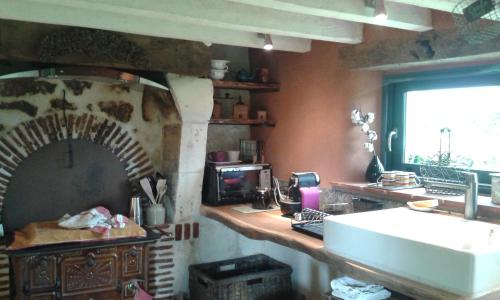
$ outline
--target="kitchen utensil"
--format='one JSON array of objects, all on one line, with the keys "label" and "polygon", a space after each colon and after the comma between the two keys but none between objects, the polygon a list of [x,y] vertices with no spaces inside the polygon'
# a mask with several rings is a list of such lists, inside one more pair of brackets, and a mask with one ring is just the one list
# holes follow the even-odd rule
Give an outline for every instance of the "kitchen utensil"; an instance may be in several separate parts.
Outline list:
[{"label": "kitchen utensil", "polygon": [[139,225],[142,225],[143,222],[142,217],[141,200],[140,196],[132,196],[130,202],[129,218],[134,222]]},{"label": "kitchen utensil", "polygon": [[151,176],[147,176],[147,178],[149,182],[150,188],[151,186],[152,193],[155,199],[157,195],[156,184],[157,180],[155,176],[153,175],[149,175]]},{"label": "kitchen utensil", "polygon": [[308,208],[305,208],[302,212],[293,214],[295,218],[291,219],[291,223],[292,229],[314,237],[316,238],[323,239],[323,219],[330,214]]},{"label": "kitchen utensil", "polygon": [[140,179],[140,184],[143,190],[149,199],[151,203],[151,204],[155,204],[155,197],[153,194],[152,188],[150,184],[150,182],[147,177],[144,177]]},{"label": "kitchen utensil", "polygon": [[249,106],[244,103],[240,97],[238,102],[234,105],[233,110],[233,117],[234,119],[243,120],[247,120],[249,116]]},{"label": "kitchen utensil", "polygon": [[158,194],[156,198],[156,204],[160,204],[167,190],[166,179],[159,179],[157,183],[157,188]]},{"label": "kitchen utensil", "polygon": [[223,70],[228,71],[228,67],[227,64],[231,62],[228,60],[211,60],[211,67],[212,69]]},{"label": "kitchen utensil", "polygon": [[145,208],[146,218],[146,224],[149,225],[160,225],[165,223],[165,209],[163,205],[161,204],[154,204]]},{"label": "kitchen utensil", "polygon": [[222,80],[224,78],[225,74],[228,71],[224,70],[212,69],[210,71],[210,77],[213,79],[218,80]]},{"label": "kitchen utensil", "polygon": [[235,162],[239,160],[240,151],[230,150],[225,152],[227,152],[227,157],[230,162]]},{"label": "kitchen utensil", "polygon": [[267,209],[271,208],[271,198],[270,191],[267,189],[257,189],[256,191],[255,198],[252,202],[252,208],[257,209]]}]

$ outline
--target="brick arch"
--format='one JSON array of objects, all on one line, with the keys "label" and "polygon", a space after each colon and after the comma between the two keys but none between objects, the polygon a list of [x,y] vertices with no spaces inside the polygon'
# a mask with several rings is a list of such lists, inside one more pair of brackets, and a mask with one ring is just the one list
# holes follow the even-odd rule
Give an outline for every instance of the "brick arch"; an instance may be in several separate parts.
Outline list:
[{"label": "brick arch", "polygon": [[55,113],[20,123],[8,132],[0,137],[0,216],[3,212],[3,208],[8,185],[18,165],[32,153],[53,142],[62,141],[69,138],[88,141],[102,146],[113,153],[124,165],[130,183],[142,177],[152,175],[154,171],[153,165],[148,155],[138,141],[134,140],[130,133],[116,122],[105,118],[100,118],[92,114],[85,113],[81,115],[67,114],[67,129],[62,114]]}]

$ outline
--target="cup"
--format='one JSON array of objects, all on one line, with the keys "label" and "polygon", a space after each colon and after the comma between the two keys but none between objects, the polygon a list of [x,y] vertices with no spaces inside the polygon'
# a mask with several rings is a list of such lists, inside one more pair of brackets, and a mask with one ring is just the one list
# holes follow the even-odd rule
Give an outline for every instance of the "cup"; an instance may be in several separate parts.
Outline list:
[{"label": "cup", "polygon": [[231,61],[227,60],[211,60],[211,68],[214,69],[228,71],[228,67],[227,64]]},{"label": "cup", "polygon": [[165,207],[161,204],[154,204],[149,206],[145,208],[146,218],[146,224],[149,225],[160,225],[165,223]]},{"label": "cup", "polygon": [[222,80],[224,77],[227,70],[213,69],[211,69],[210,73],[210,77],[213,79],[218,80]]},{"label": "cup", "polygon": [[230,150],[231,151],[226,151],[227,155],[228,161],[233,162],[238,161],[239,159],[240,151]]}]

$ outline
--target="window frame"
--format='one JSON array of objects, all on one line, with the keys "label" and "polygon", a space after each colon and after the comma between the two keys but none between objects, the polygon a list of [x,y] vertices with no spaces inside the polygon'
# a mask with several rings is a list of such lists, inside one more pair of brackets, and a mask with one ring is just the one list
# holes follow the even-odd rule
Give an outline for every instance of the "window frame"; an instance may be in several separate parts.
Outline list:
[{"label": "window frame", "polygon": [[[406,92],[411,91],[452,88],[488,86],[495,85],[500,86],[500,65],[487,65],[465,68],[457,68],[426,72],[400,74],[384,76],[382,119],[382,129],[381,152],[382,161],[387,170],[401,170],[412,171],[419,174],[419,165],[415,164],[405,163],[404,159],[405,135],[405,100]],[[491,183],[490,171],[476,170],[470,170],[478,174],[479,188],[482,193],[490,193]],[[396,127],[398,131],[398,137],[392,141],[392,152],[388,152],[388,143],[387,138],[389,134]]]}]

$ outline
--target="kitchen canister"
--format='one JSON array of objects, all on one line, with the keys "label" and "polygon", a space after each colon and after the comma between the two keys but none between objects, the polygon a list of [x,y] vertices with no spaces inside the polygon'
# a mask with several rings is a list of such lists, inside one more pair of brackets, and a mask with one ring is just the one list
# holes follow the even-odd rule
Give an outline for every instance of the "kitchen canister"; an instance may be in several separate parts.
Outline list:
[{"label": "kitchen canister", "polygon": [[137,224],[139,225],[143,225],[142,215],[141,202],[141,197],[139,196],[133,196],[130,201],[129,216],[129,218]]},{"label": "kitchen canister", "polygon": [[491,178],[491,195],[492,201],[495,205],[496,204],[500,205],[500,173],[492,173],[490,174]]},{"label": "kitchen canister", "polygon": [[145,219],[147,225],[160,225],[165,223],[165,207],[161,204],[153,204],[145,208],[146,217],[146,221]]},{"label": "kitchen canister", "polygon": [[239,99],[237,103],[233,105],[233,118],[239,120],[247,120],[249,116],[249,106],[245,104],[244,103],[241,98],[240,96]]}]

